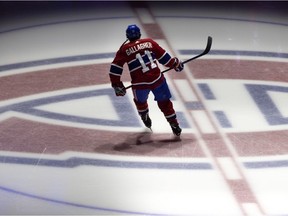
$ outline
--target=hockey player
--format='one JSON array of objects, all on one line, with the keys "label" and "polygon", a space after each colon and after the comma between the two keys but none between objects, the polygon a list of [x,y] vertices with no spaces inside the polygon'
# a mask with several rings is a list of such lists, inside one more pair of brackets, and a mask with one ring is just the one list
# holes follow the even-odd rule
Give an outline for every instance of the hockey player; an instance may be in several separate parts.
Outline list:
[{"label": "hockey player", "polygon": [[130,73],[135,105],[142,120],[146,127],[151,129],[152,122],[149,116],[149,110],[147,101],[149,92],[154,93],[154,100],[157,101],[158,106],[163,113],[170,125],[173,132],[176,136],[180,136],[182,130],[179,125],[173,105],[170,99],[171,95],[164,76],[159,69],[157,61],[164,66],[171,68],[178,72],[182,71],[184,67],[183,63],[176,57],[172,58],[169,53],[168,53],[153,40],[149,38],[141,39],[141,33],[139,27],[135,25],[129,25],[126,31],[126,35],[128,42],[123,44],[119,49],[111,65],[109,74],[111,83],[115,91],[116,96],[123,96],[126,94],[126,90],[121,80],[122,73],[124,64],[127,62]]}]

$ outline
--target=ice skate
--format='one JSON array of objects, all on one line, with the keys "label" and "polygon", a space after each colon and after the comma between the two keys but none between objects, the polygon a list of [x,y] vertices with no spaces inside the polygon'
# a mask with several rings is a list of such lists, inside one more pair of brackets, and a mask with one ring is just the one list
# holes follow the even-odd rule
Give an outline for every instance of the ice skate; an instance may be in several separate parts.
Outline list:
[{"label": "ice skate", "polygon": [[152,122],[148,114],[149,113],[146,114],[141,116],[142,122],[143,120],[144,125],[152,131],[151,129],[152,123]]},{"label": "ice skate", "polygon": [[182,130],[179,125],[178,123],[170,123],[170,125],[174,135],[179,137],[181,134]]}]

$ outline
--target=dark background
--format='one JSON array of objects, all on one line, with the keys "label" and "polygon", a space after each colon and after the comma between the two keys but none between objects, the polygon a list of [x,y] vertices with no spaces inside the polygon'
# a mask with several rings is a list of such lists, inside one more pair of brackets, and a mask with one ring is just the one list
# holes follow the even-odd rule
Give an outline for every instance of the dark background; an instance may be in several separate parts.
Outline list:
[{"label": "dark background", "polygon": [[183,4],[193,7],[206,8],[218,10],[217,9],[241,10],[245,10],[249,11],[254,12],[274,13],[279,15],[283,14],[283,15],[287,14],[288,10],[288,2],[284,1],[0,1],[0,15],[2,20],[20,18],[23,16],[32,16],[43,15],[43,13],[48,13],[58,11],[72,12],[77,10],[81,10],[93,7],[97,8],[101,7],[106,8],[113,7],[117,7],[118,4],[123,3],[137,5],[153,3],[161,5],[161,7],[173,7],[178,5]]}]

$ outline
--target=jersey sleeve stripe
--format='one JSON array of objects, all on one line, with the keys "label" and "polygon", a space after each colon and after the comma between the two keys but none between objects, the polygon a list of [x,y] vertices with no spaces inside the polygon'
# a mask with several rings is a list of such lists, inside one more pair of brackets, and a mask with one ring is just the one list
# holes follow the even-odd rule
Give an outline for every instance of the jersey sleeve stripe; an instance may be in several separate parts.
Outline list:
[{"label": "jersey sleeve stripe", "polygon": [[119,76],[120,78],[121,74],[117,74],[110,72],[108,73],[115,76]]},{"label": "jersey sleeve stripe", "polygon": [[166,51],[164,54],[165,55],[163,55],[158,59],[159,63],[162,63],[160,64],[165,65],[170,61],[171,57]]},{"label": "jersey sleeve stripe", "polygon": [[123,70],[123,67],[121,67],[115,64],[111,64],[110,70],[110,74],[117,75],[121,75]]},{"label": "jersey sleeve stripe", "polygon": [[166,51],[159,59],[158,57],[158,61],[160,61],[165,55],[166,54],[168,53]]}]

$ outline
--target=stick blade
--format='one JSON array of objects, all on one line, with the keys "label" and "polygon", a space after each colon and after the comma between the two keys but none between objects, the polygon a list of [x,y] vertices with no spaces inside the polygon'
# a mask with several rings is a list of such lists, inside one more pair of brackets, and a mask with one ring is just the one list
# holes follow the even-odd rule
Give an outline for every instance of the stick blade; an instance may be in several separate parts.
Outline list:
[{"label": "stick blade", "polygon": [[207,43],[205,50],[200,54],[196,56],[195,56],[192,58],[188,59],[185,61],[183,61],[183,64],[187,64],[186,63],[198,58],[202,56],[207,54],[207,52],[208,54],[210,50],[212,45],[212,37],[210,36],[208,36]]},{"label": "stick blade", "polygon": [[207,43],[205,50],[203,53],[207,54],[210,50],[212,45],[212,40],[213,40],[211,36],[208,36]]}]

